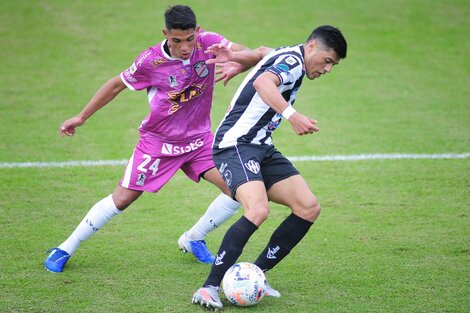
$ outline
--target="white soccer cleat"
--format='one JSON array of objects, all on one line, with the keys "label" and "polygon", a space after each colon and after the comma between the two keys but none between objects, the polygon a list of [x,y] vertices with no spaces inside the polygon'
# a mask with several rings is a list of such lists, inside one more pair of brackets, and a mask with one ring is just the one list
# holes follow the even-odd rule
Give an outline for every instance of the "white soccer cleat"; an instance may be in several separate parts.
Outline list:
[{"label": "white soccer cleat", "polygon": [[265,287],[266,285],[265,294],[263,295],[268,296],[274,297],[278,298],[282,296],[281,295],[280,292],[274,289],[266,282]]},{"label": "white soccer cleat", "polygon": [[223,305],[220,299],[219,292],[219,287],[211,286],[202,287],[197,290],[194,294],[192,298],[192,304],[199,304],[206,308],[211,309],[218,310],[223,308]]}]

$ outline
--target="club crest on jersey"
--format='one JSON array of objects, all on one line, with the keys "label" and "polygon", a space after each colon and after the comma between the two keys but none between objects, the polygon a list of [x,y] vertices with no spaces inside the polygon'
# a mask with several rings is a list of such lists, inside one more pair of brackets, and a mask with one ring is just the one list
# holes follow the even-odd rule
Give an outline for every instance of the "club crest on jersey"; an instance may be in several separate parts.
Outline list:
[{"label": "club crest on jersey", "polygon": [[205,77],[209,74],[209,70],[207,64],[203,61],[199,61],[194,64],[194,69],[196,73],[197,76],[201,78]]},{"label": "club crest on jersey", "polygon": [[250,171],[255,174],[258,174],[260,170],[260,166],[258,162],[253,160],[249,160],[248,162],[244,164],[246,168]]},{"label": "club crest on jersey", "polygon": [[178,86],[178,82],[177,81],[176,76],[172,75],[171,74],[168,78],[170,86],[173,87],[174,87]]},{"label": "club crest on jersey", "polygon": [[140,186],[144,186],[146,177],[146,175],[142,173],[141,172],[138,176],[138,178],[136,184],[136,185]]}]

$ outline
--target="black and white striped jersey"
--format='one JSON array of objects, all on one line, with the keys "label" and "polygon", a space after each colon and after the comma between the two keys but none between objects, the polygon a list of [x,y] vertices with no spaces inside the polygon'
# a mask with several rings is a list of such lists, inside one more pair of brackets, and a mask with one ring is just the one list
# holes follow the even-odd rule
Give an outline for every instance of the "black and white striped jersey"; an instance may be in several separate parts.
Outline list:
[{"label": "black and white striped jersey", "polygon": [[213,147],[220,149],[244,143],[260,145],[272,145],[272,133],[279,125],[282,119],[282,115],[273,110],[270,106],[263,102],[261,98],[253,86],[253,83],[258,76],[267,71],[274,73],[280,80],[280,84],[278,88],[283,97],[290,105],[294,104],[296,95],[301,84],[305,74],[304,57],[304,49],[302,44],[297,46],[285,47],[279,48],[267,55],[254,67],[241,84],[231,102],[228,110],[217,130],[215,135]]}]

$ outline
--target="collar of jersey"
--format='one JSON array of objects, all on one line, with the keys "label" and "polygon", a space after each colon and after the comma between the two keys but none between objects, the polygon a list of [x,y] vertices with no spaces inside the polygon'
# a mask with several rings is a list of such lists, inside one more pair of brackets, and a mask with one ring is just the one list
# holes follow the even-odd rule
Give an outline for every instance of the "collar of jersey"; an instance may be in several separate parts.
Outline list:
[{"label": "collar of jersey", "polygon": [[194,51],[194,47],[193,49],[191,52],[191,53],[190,57],[186,60],[181,59],[172,57],[165,51],[164,47],[167,43],[167,39],[166,39],[162,42],[161,47],[161,51],[164,57],[170,60],[175,61],[180,61],[184,64],[182,65],[186,65],[190,64],[190,60]]}]

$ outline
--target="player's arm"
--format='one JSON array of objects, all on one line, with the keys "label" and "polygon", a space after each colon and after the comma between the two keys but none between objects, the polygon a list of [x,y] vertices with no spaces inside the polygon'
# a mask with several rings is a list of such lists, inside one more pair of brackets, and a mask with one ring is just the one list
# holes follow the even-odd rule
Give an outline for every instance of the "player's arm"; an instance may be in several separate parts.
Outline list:
[{"label": "player's arm", "polygon": [[253,83],[253,87],[255,88],[262,100],[274,110],[284,116],[290,123],[296,134],[300,135],[311,134],[320,130],[316,125],[318,122],[295,111],[285,100],[277,88],[280,84],[280,80],[278,76],[270,72],[265,72],[257,77]]},{"label": "player's arm", "polygon": [[231,61],[237,62],[245,67],[245,70],[255,65],[268,53],[274,49],[262,46],[261,46],[253,50],[236,43],[231,43],[230,50],[234,52],[233,57]]},{"label": "player's arm", "polygon": [[126,86],[121,79],[120,76],[116,76],[108,81],[100,87],[93,97],[79,114],[69,119],[62,123],[60,127],[59,132],[61,136],[67,135],[68,136],[73,136],[77,127],[83,125],[89,117],[93,115],[97,111],[108,103],[117,96],[120,92],[126,88]]},{"label": "player's arm", "polygon": [[261,46],[253,50],[236,43],[232,43],[229,48],[223,44],[215,44],[209,47],[205,52],[207,54],[212,54],[216,57],[206,61],[207,64],[220,63],[224,63],[232,61],[240,64],[247,69],[255,65],[268,53],[274,49]]},{"label": "player's arm", "polygon": [[251,50],[241,45],[232,42],[231,48],[228,48],[222,45],[212,45],[207,51],[214,54],[217,58],[207,61],[208,64],[212,63],[216,63],[217,67],[219,68],[216,73],[217,75],[216,82],[223,80],[225,86],[231,78],[245,71],[253,66],[267,54],[275,49],[262,46],[259,47],[254,50]]}]

